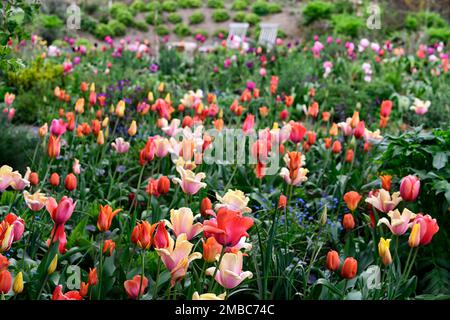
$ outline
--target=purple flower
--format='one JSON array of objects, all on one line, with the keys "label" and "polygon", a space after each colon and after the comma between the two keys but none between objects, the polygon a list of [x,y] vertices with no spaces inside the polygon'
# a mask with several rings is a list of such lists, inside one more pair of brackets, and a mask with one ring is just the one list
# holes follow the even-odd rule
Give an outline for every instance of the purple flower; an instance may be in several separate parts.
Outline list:
[{"label": "purple flower", "polygon": [[150,71],[153,73],[156,73],[157,72],[159,68],[157,64],[153,63],[150,67]]}]

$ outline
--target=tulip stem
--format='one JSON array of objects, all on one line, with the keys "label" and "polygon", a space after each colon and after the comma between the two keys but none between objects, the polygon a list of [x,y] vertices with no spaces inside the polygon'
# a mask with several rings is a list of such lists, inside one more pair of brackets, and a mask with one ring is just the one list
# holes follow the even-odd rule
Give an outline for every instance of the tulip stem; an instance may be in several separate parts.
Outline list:
[{"label": "tulip stem", "polygon": [[48,279],[49,274],[47,272],[46,275],[42,284],[39,291],[37,296],[37,300],[40,300],[40,297],[42,293],[46,283]]},{"label": "tulip stem", "polygon": [[[141,277],[140,282],[138,295],[137,300],[140,300],[141,298],[141,294],[143,281],[144,275],[145,265],[145,252],[146,251],[142,250],[141,257]],[[158,266],[159,268],[159,263]]]},{"label": "tulip stem", "polygon": [[415,250],[414,254],[406,273],[405,279],[406,281],[411,271],[413,266],[414,266],[414,264],[417,254],[419,250],[419,248],[418,246]]},{"label": "tulip stem", "polygon": [[[220,255],[219,260],[215,269],[212,277],[212,281],[215,281],[215,277],[220,267],[221,262],[225,252],[226,246],[222,246],[221,254]],[[212,292],[214,292],[215,286],[215,282],[213,282],[212,288]]]},{"label": "tulip stem", "polygon": [[155,279],[155,286],[153,295],[153,299],[156,300],[156,298],[158,290],[158,284],[160,271],[161,261],[162,260],[158,259],[157,268],[157,273]]},{"label": "tulip stem", "polygon": [[102,285],[103,269],[103,245],[104,241],[103,234],[102,235],[100,247],[100,255],[99,266],[99,270],[98,289],[98,300],[102,299],[101,298]]}]

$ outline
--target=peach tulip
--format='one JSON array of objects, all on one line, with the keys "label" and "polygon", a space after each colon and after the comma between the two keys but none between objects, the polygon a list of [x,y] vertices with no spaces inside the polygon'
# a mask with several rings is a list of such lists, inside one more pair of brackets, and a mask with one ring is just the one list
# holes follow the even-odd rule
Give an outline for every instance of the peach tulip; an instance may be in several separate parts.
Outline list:
[{"label": "peach tulip", "polygon": [[190,170],[185,170],[182,166],[177,166],[176,169],[179,174],[180,174],[181,178],[173,178],[173,182],[180,185],[184,193],[192,195],[196,194],[201,188],[205,188],[207,185],[203,182],[200,181],[207,176],[203,172],[196,174]]},{"label": "peach tulip", "polygon": [[252,272],[248,271],[242,271],[243,263],[243,255],[241,251],[237,251],[236,253],[225,253],[222,258],[220,265],[217,272],[215,271],[217,267],[211,267],[206,270],[206,275],[213,276],[216,272],[215,280],[223,287],[227,289],[232,289],[239,285],[243,281],[247,278],[252,278],[253,276]]},{"label": "peach tulip", "polygon": [[215,205],[215,209],[217,210],[223,207],[227,208],[231,210],[238,211],[244,213],[249,213],[253,211],[248,207],[249,198],[245,196],[245,194],[240,190],[233,190],[229,189],[223,197],[222,197],[216,193],[216,198],[220,203]]},{"label": "peach tulip", "polygon": [[415,214],[406,208],[401,212],[397,209],[393,211],[389,211],[387,214],[390,218],[391,221],[384,217],[378,221],[378,225],[385,224],[390,229],[392,233],[398,236],[403,235],[408,229],[411,225],[413,224],[409,222],[417,216]]},{"label": "peach tulip", "polygon": [[170,215],[170,222],[166,221],[167,226],[172,229],[176,237],[182,234],[186,234],[187,240],[190,240],[200,233],[203,229],[202,223],[193,223],[195,218],[191,209],[186,207],[183,207],[177,210],[171,208]]},{"label": "peach tulip", "polygon": [[134,300],[143,295],[145,291],[148,286],[148,279],[144,276],[142,279],[141,275],[135,275],[132,280],[126,280],[124,283],[124,287],[127,294],[129,298],[134,299]]},{"label": "peach tulip", "polygon": [[46,204],[47,200],[47,198],[44,193],[40,193],[40,190],[37,190],[34,194],[30,194],[28,191],[24,191],[23,194],[25,201],[27,205],[31,210],[36,212],[41,210]]},{"label": "peach tulip", "polygon": [[389,211],[394,210],[397,205],[402,201],[402,197],[400,197],[400,193],[398,192],[393,193],[391,197],[389,192],[383,189],[380,189],[377,195],[371,195],[367,198],[364,201],[372,205],[378,210],[384,213],[388,213]]}]

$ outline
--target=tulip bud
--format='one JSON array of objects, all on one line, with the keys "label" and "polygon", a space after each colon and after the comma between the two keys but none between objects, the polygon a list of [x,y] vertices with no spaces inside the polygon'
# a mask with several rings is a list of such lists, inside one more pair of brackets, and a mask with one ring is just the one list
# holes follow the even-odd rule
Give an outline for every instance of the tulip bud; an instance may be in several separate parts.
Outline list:
[{"label": "tulip bud", "polygon": [[378,246],[378,251],[384,265],[386,266],[392,263],[392,259],[390,251],[390,245],[391,239],[387,239],[381,238],[380,239]]},{"label": "tulip bud", "polygon": [[170,105],[172,104],[171,100],[171,96],[170,93],[168,93],[165,98],[164,100]]},{"label": "tulip bud", "polygon": [[348,149],[346,153],[346,157],[345,160],[348,164],[349,163],[353,162],[354,157],[354,153],[353,149]]},{"label": "tulip bud", "polygon": [[10,291],[12,283],[12,278],[10,272],[7,270],[2,270],[4,271],[0,271],[0,293],[2,294],[6,294]]},{"label": "tulip bud", "polygon": [[77,186],[77,180],[76,176],[72,173],[70,173],[66,176],[65,181],[65,186],[66,190],[71,191],[75,190]]},{"label": "tulip bud", "polygon": [[386,190],[386,191],[390,191],[391,186],[392,176],[390,175],[383,175],[381,176],[380,176],[382,188]]},{"label": "tulip bud", "polygon": [[131,136],[132,136],[136,135],[137,131],[137,125],[135,120],[133,120],[128,130],[128,134]]},{"label": "tulip bud", "polygon": [[347,257],[349,258],[346,258],[343,264],[341,271],[341,276],[344,278],[349,280],[354,278],[355,277],[357,273],[357,269],[358,265],[357,260],[351,257]]},{"label": "tulip bud", "polygon": [[100,131],[97,137],[97,144],[99,145],[103,145],[104,143],[104,136],[103,131]]},{"label": "tulip bud", "polygon": [[206,197],[202,199],[201,205],[200,212],[203,217],[208,217],[210,210],[212,210],[212,204],[211,200],[207,197]]},{"label": "tulip bud", "polygon": [[421,237],[420,236],[420,223],[417,223],[413,225],[410,236],[409,235],[408,243],[411,248],[414,248],[419,246]]},{"label": "tulip bud", "polygon": [[158,179],[157,190],[160,195],[168,194],[167,193],[169,192],[170,188],[170,181],[166,176],[162,176]]},{"label": "tulip bud", "polygon": [[405,177],[401,180],[400,189],[400,194],[403,200],[408,201],[415,201],[417,198],[419,194],[420,188],[420,182],[419,178],[415,176],[410,175]]},{"label": "tulip bud", "polygon": [[326,263],[326,267],[331,271],[337,271],[339,268],[340,264],[340,260],[338,252],[333,250],[330,250],[327,254]]},{"label": "tulip bud", "polygon": [[321,225],[325,225],[327,222],[327,210],[328,210],[326,205],[325,205],[320,216],[320,223]]},{"label": "tulip bud", "polygon": [[23,280],[23,276],[22,272],[19,272],[16,276],[13,285],[13,290],[16,295],[22,293],[24,288]]},{"label": "tulip bud", "polygon": [[219,256],[222,250],[222,245],[218,243],[216,239],[213,237],[209,237],[206,241],[205,243],[204,239],[202,239],[203,247],[203,259],[207,262],[215,262],[218,254]]},{"label": "tulip bud", "polygon": [[59,186],[60,182],[60,178],[58,174],[55,172],[51,174],[50,179],[50,184],[54,187],[55,187]]},{"label": "tulip bud", "polygon": [[31,185],[34,186],[38,185],[39,183],[39,176],[37,172],[31,172],[29,176],[29,180]]},{"label": "tulip bud", "polygon": [[96,268],[91,269],[91,267],[89,273],[88,278],[88,282],[89,286],[93,286],[97,284],[98,280]]},{"label": "tulip bud", "polygon": [[333,153],[338,154],[340,153],[342,149],[342,145],[341,145],[340,141],[336,140],[335,142],[334,140],[332,147],[332,151]]},{"label": "tulip bud", "polygon": [[108,255],[111,256],[115,248],[115,242],[113,240],[109,239],[107,240],[105,240],[103,247],[103,253]]},{"label": "tulip bud", "polygon": [[46,122],[44,125],[39,128],[39,136],[42,138],[46,136],[48,132],[48,126]]},{"label": "tulip bud", "polygon": [[50,264],[47,270],[48,275],[49,275],[53,274],[56,269],[58,261],[58,256],[56,253]]},{"label": "tulip bud", "polygon": [[287,197],[285,195],[281,194],[279,198],[278,204],[277,208],[280,209],[285,209],[287,204]]},{"label": "tulip bud", "polygon": [[82,297],[83,297],[87,296],[89,288],[89,284],[88,284],[84,282],[82,282],[80,286],[80,288],[79,292]]},{"label": "tulip bud", "polygon": [[355,223],[353,215],[349,213],[348,213],[344,215],[343,220],[343,225],[344,229],[348,231],[354,229],[355,225]]}]

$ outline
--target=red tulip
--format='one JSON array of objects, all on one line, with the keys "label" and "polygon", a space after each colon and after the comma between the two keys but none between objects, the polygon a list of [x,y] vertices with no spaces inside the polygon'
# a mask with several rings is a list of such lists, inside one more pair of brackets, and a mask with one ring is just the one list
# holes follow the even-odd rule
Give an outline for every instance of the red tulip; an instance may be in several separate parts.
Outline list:
[{"label": "red tulip", "polygon": [[347,257],[349,258],[346,258],[343,264],[341,271],[341,276],[346,279],[352,279],[356,276],[357,272],[358,263],[356,262],[358,261],[351,257]]},{"label": "red tulip", "polygon": [[295,143],[299,143],[303,138],[307,130],[301,123],[296,123],[298,122],[291,121],[290,124],[291,127],[290,140]]},{"label": "red tulip", "polygon": [[52,219],[56,225],[64,224],[69,220],[74,210],[76,205],[70,197],[63,196],[58,204],[54,198],[50,197],[48,198],[46,206],[47,211],[50,213]]},{"label": "red tulip", "polygon": [[240,212],[227,209],[224,207],[218,210],[217,217],[204,222],[204,232],[206,237],[213,236],[221,244],[228,247],[234,247],[240,240],[244,236],[248,237],[247,231],[254,223],[252,218],[242,216]]},{"label": "red tulip", "polygon": [[203,217],[207,217],[213,213],[214,213],[212,210],[212,204],[211,200],[207,197],[206,197],[202,199],[201,203],[200,212]]},{"label": "red tulip", "polygon": [[169,240],[169,235],[167,230],[165,226],[165,222],[164,221],[160,221],[157,225],[153,240],[154,247],[158,249],[163,249],[168,247],[170,243]]},{"label": "red tulip", "polygon": [[345,214],[343,218],[343,225],[344,229],[348,231],[354,229],[355,225],[355,222],[352,214],[348,213],[349,214]]},{"label": "red tulip", "polygon": [[96,268],[90,268],[90,269],[88,277],[88,282],[89,286],[93,286],[96,285],[98,281],[97,272]]},{"label": "red tulip", "polygon": [[170,189],[170,180],[165,176],[161,176],[158,180],[157,189],[159,194],[163,195],[168,193]]},{"label": "red tulip", "polygon": [[330,250],[327,254],[326,263],[327,269],[331,270],[332,271],[336,271],[339,269],[340,265],[340,260],[338,252],[334,251],[335,250]]},{"label": "red tulip", "polygon": [[144,276],[141,282],[141,276],[139,275],[135,275],[132,280],[128,280],[124,282],[124,287],[127,294],[129,298],[133,299],[137,299],[139,296],[143,295],[148,285],[148,279]]},{"label": "red tulip", "polygon": [[70,173],[66,176],[65,181],[65,187],[67,191],[72,191],[76,189],[77,185],[77,180],[76,176],[72,173]]},{"label": "red tulip", "polygon": [[58,174],[54,172],[54,173],[51,174],[50,179],[50,184],[54,187],[55,187],[59,186],[60,182],[60,178]]},{"label": "red tulip", "polygon": [[50,158],[57,158],[60,154],[60,148],[61,138],[60,136],[56,137],[55,135],[50,135],[48,143],[47,153]]},{"label": "red tulip", "polygon": [[278,204],[277,208],[280,209],[280,208],[282,209],[286,208],[287,202],[287,197],[285,195],[281,194],[279,198]]},{"label": "red tulip", "polygon": [[0,293],[2,294],[6,294],[10,291],[12,284],[12,277],[9,271],[7,270],[2,270],[4,271],[0,271]]},{"label": "red tulip", "polygon": [[131,241],[143,249],[148,249],[151,247],[152,243],[152,238],[156,224],[152,225],[149,222],[145,221],[140,222],[142,223],[137,223],[133,230],[131,238]]},{"label": "red tulip", "polygon": [[108,255],[111,256],[115,248],[115,242],[113,240],[109,239],[104,241],[103,249],[103,253]]},{"label": "red tulip", "polygon": [[420,245],[428,245],[432,240],[435,234],[439,231],[439,227],[437,223],[436,219],[432,219],[432,217],[428,214],[424,216],[422,214],[418,214],[414,220],[414,224],[420,224]]},{"label": "red tulip", "polygon": [[58,285],[54,290],[52,297],[52,300],[82,300],[82,297],[78,291],[70,291],[64,294],[62,291],[62,285]]}]

